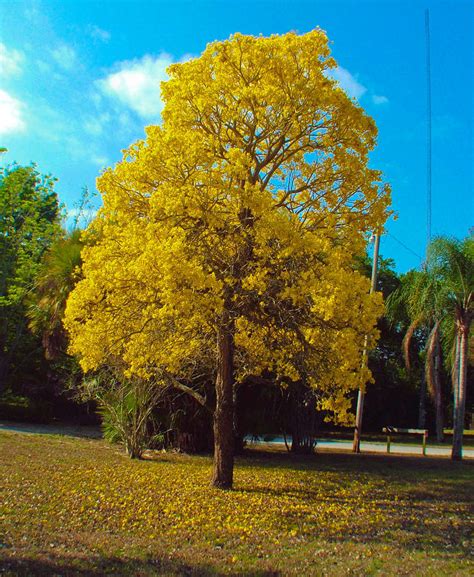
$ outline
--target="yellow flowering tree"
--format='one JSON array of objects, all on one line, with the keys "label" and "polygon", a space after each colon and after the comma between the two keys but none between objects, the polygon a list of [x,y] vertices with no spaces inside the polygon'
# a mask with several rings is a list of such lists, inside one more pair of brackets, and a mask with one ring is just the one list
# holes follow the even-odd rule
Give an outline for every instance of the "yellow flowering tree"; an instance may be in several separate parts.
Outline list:
[{"label": "yellow flowering tree", "polygon": [[207,402],[193,385],[205,375],[215,383],[214,424],[215,450],[213,485],[222,488],[232,487],[234,398],[236,383],[247,376],[271,370],[283,387],[300,379],[320,390],[321,406],[344,420],[349,408],[348,394],[371,376],[360,364],[365,334],[374,343],[376,320],[381,311],[381,298],[368,295],[368,281],[352,269],[354,256],[364,251],[366,231],[384,226],[390,194],[381,183],[381,173],[368,167],[368,155],[377,140],[374,121],[331,79],[329,72],[336,64],[330,56],[325,33],[317,30],[301,36],[292,33],[268,38],[236,35],[226,41],[211,43],[200,57],[169,68],[170,80],[161,85],[164,102],[163,125],[146,127],[146,138],[132,145],[125,153],[123,161],[97,179],[104,203],[91,231],[100,240],[84,251],[84,278],[69,297],[65,322],[71,338],[71,351],[79,356],[86,372],[112,362],[124,367],[125,373],[181,386],[203,404]]}]

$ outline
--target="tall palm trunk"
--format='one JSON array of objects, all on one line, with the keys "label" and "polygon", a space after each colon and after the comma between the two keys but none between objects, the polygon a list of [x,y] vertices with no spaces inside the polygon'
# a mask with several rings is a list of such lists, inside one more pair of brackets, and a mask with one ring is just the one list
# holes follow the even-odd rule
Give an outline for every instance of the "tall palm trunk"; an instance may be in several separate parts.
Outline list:
[{"label": "tall palm trunk", "polygon": [[443,442],[444,438],[444,411],[442,390],[441,383],[441,365],[442,361],[441,348],[438,335],[434,364],[435,399],[436,417],[436,434],[437,442]]},{"label": "tall palm trunk", "polygon": [[424,429],[426,425],[426,397],[427,385],[425,372],[422,372],[420,385],[420,389],[418,419],[418,428]]},{"label": "tall palm trunk", "polygon": [[454,460],[462,460],[462,452],[464,425],[465,410],[467,379],[468,342],[469,324],[461,320],[458,324],[458,345],[456,358],[457,372],[454,395],[454,412],[453,435],[453,441],[451,458]]},{"label": "tall palm trunk", "polygon": [[224,489],[232,489],[233,479],[234,455],[234,397],[233,393],[234,385],[233,379],[234,375],[233,367],[234,353],[234,337],[232,329],[227,321],[219,330],[217,338],[218,358],[218,367],[216,381],[216,405],[214,413],[214,467],[212,481],[212,485],[217,488]]},{"label": "tall palm trunk", "polygon": [[425,372],[430,394],[435,406],[436,428],[436,437],[438,442],[442,442],[443,438],[443,408],[441,384],[440,372],[441,360],[441,353],[439,321],[436,321],[429,336],[426,349],[426,355]]},{"label": "tall palm trunk", "polygon": [[[426,425],[426,407],[427,385],[427,380],[426,369],[429,358],[428,351],[425,363],[425,369],[421,375],[419,395],[418,414],[418,429],[424,429]],[[403,339],[402,348],[405,365],[409,373],[412,374],[412,368],[410,356],[410,345],[412,341],[414,333],[421,323],[421,319],[418,315],[410,324]]]}]

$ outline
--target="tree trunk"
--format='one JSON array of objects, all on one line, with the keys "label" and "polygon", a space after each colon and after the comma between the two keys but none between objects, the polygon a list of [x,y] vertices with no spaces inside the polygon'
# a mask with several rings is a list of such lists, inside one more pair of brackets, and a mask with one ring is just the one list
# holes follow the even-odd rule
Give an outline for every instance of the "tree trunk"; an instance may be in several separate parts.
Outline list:
[{"label": "tree trunk", "polygon": [[458,368],[456,388],[454,393],[455,399],[454,406],[455,410],[453,428],[453,441],[451,458],[454,460],[462,460],[462,452],[464,425],[467,381],[468,340],[469,325],[462,323],[459,327],[459,347],[457,353],[457,366]]},{"label": "tree trunk", "polygon": [[234,440],[234,455],[239,455],[243,454],[244,449],[245,445],[245,436],[242,430],[241,425],[238,397],[238,391],[236,385],[233,388],[233,404],[234,408],[233,411],[234,415],[233,418]]},{"label": "tree trunk", "polygon": [[459,334],[457,331],[455,342],[455,351],[453,365],[451,372],[452,385],[453,399],[453,433],[456,428],[456,421],[458,413],[458,408],[459,390],[458,386],[459,370],[460,339]]},{"label": "tree trunk", "polygon": [[222,489],[231,489],[233,482],[234,452],[234,409],[233,390],[234,386],[233,379],[233,356],[234,352],[233,341],[233,331],[228,322],[219,330],[217,339],[218,351],[218,366],[216,382],[216,405],[214,413],[214,467],[212,481],[214,487]]},{"label": "tree trunk", "polygon": [[421,379],[420,392],[419,405],[418,428],[424,429],[426,424],[426,394],[427,386],[426,379],[424,371],[422,373]]},{"label": "tree trunk", "polygon": [[436,436],[437,442],[442,442],[444,438],[443,430],[444,426],[443,403],[441,381],[441,348],[439,338],[439,333],[437,333],[436,338],[434,360],[434,376],[433,374],[435,404],[436,414]]},{"label": "tree trunk", "polygon": [[8,371],[8,366],[6,356],[6,354],[4,358],[2,351],[0,350],[0,363],[0,395],[2,395],[5,391],[6,393],[6,386]]},{"label": "tree trunk", "polygon": [[310,454],[314,452],[315,441],[316,407],[316,401],[314,397],[314,393],[308,387],[301,383],[294,383],[290,386],[291,410],[291,431],[292,435],[291,452],[299,454]]}]

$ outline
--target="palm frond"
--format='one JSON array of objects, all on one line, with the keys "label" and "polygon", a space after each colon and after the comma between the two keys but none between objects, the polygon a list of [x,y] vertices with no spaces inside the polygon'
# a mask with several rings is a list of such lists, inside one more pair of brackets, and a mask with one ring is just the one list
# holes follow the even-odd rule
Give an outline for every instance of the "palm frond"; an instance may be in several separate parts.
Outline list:
[{"label": "palm frond", "polygon": [[456,311],[464,311],[471,310],[472,315],[474,284],[474,238],[469,237],[461,241],[453,238],[445,237],[437,237],[429,244],[427,261],[428,273],[439,282],[439,299],[446,311],[452,314]]},{"label": "palm frond", "polygon": [[409,326],[406,332],[402,342],[402,349],[405,365],[408,371],[412,370],[411,369],[410,348],[411,341],[415,332],[418,327],[420,323],[420,319],[414,319]]},{"label": "palm frond", "polygon": [[447,371],[451,372],[454,365],[456,341],[456,324],[453,316],[446,316],[441,322],[440,328],[442,348],[446,353],[444,356],[444,365]]},{"label": "palm frond", "polygon": [[27,315],[29,320],[29,326],[31,331],[36,334],[41,335],[46,357],[52,359],[57,355],[63,345],[64,337],[62,323],[67,297],[79,278],[79,272],[81,264],[81,253],[83,246],[81,231],[73,231],[53,243],[44,257],[33,287],[29,295]]}]

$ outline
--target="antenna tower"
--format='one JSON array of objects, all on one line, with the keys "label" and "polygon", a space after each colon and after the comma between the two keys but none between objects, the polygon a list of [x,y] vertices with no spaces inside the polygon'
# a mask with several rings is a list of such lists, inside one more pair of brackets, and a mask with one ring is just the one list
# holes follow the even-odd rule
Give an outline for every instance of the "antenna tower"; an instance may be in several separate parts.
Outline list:
[{"label": "antenna tower", "polygon": [[431,99],[431,69],[430,46],[430,29],[429,10],[426,8],[425,15],[425,26],[426,48],[427,89],[427,238],[426,249],[431,241],[431,223],[432,217],[431,213],[432,199],[432,122]]}]

